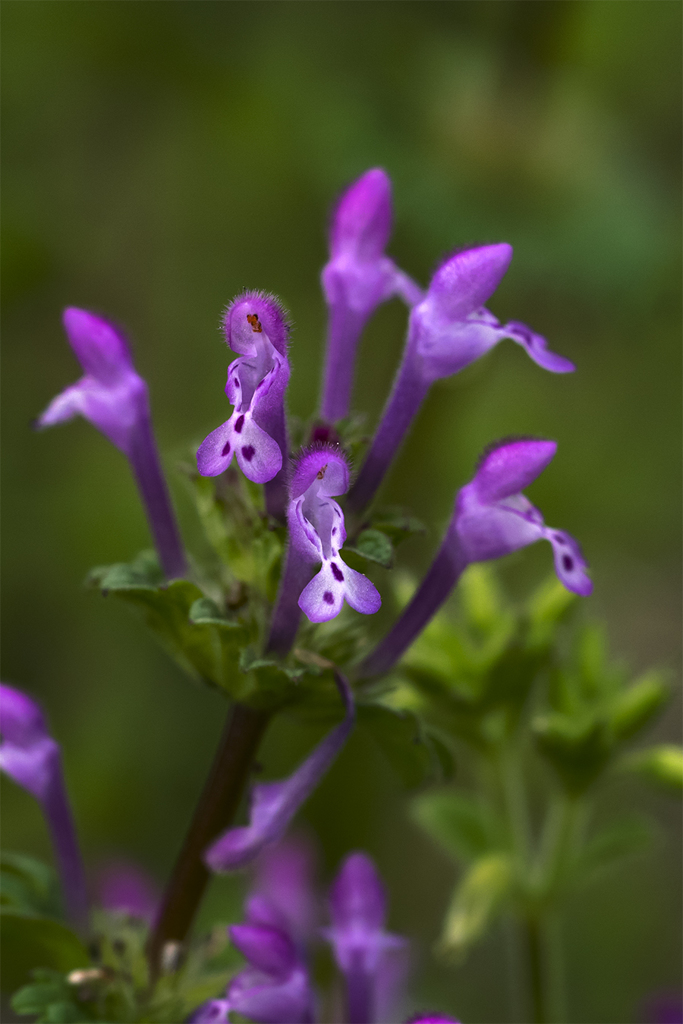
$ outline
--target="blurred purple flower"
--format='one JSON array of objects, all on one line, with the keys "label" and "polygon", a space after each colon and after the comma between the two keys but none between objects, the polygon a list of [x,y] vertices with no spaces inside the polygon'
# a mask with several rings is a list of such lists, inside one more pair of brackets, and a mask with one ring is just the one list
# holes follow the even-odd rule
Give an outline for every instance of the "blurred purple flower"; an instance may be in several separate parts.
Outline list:
[{"label": "blurred purple flower", "polygon": [[645,1024],[683,1024],[683,994],[661,994],[652,996],[646,1000],[643,1011],[642,1018]]},{"label": "blurred purple flower", "polygon": [[228,985],[224,998],[209,1001],[201,1006],[191,1018],[192,1024],[222,1024],[229,1020],[228,1013],[234,1011],[261,1024],[312,1024],[314,1016],[314,1002],[307,969],[296,944],[279,912],[266,898],[256,895],[247,901],[247,919],[244,924],[231,926],[229,932],[232,942],[248,960],[249,966],[237,974]]},{"label": "blurred purple flower", "polygon": [[149,875],[133,863],[122,861],[113,861],[100,870],[97,885],[99,903],[107,910],[123,914],[151,923],[158,907],[159,895],[155,884]]},{"label": "blurred purple flower", "polygon": [[84,926],[87,916],[87,902],[83,866],[74,823],[65,786],[60,747],[49,734],[43,715],[37,704],[24,694],[4,684],[0,684],[0,768],[41,803],[49,827],[61,878],[66,905],[70,919],[78,926]]},{"label": "blurred purple flower", "polygon": [[82,378],[59,394],[36,421],[37,428],[45,428],[71,419],[79,414],[88,420],[125,454],[129,460],[142,498],[162,566],[167,577],[171,578],[185,575],[186,564],[179,533],[159,459],[152,428],[147,385],[135,370],[127,343],[121,332],[105,319],[81,309],[67,308],[62,316],[69,343],[86,373]]},{"label": "blurred purple flower", "polygon": [[352,387],[356,350],[361,333],[376,307],[393,296],[401,296],[410,307],[422,299],[422,290],[385,255],[384,251],[390,235],[392,217],[390,180],[382,169],[376,168],[366,172],[344,192],[333,213],[330,237],[330,259],[322,271],[322,284],[329,311],[329,319],[321,414],[324,419],[333,422],[348,415]]},{"label": "blurred purple flower", "polygon": [[285,310],[275,297],[259,291],[246,291],[233,300],[226,311],[223,322],[225,339],[229,347],[240,355],[229,366],[225,391],[234,409],[229,419],[206,437],[196,454],[200,475],[215,476],[223,472],[235,457],[240,468],[247,478],[257,483],[276,482],[266,491],[269,513],[283,516],[286,497],[285,463],[287,447],[284,405],[284,396],[290,373],[287,352],[289,325]]},{"label": "blurred purple flower", "polygon": [[430,386],[438,379],[452,375],[480,357],[504,338],[510,338],[522,346],[533,360],[545,369],[557,373],[574,371],[570,361],[547,350],[546,340],[525,325],[514,321],[503,325],[482,305],[496,289],[507,269],[512,256],[512,246],[502,243],[456,253],[444,262],[434,275],[425,298],[412,308],[403,359],[381,421],[369,452],[348,498],[349,506],[358,514],[371,502]]},{"label": "blurred purple flower", "polygon": [[252,791],[249,826],[230,828],[209,847],[204,856],[205,863],[214,872],[232,871],[250,864],[264,848],[279,841],[299,808],[311,794],[342,748],[355,723],[355,710],[352,692],[346,679],[335,671],[335,679],[345,707],[345,717],[317,746],[309,756],[289,778],[280,781],[256,785]]},{"label": "blurred purple flower", "polygon": [[253,894],[267,900],[281,916],[289,932],[298,944],[302,945],[314,936],[319,920],[319,909],[314,886],[314,852],[311,844],[301,836],[287,836],[275,846],[265,848],[256,861],[256,872],[252,890]]},{"label": "blurred purple flower", "polygon": [[411,1018],[406,1024],[460,1024],[455,1018],[445,1016],[438,1014],[428,1014],[427,1016],[419,1015]]},{"label": "blurred purple flower", "polygon": [[551,461],[556,451],[556,442],[522,438],[505,440],[490,447],[483,455],[474,478],[458,494],[453,516],[440,550],[416,593],[387,636],[360,666],[360,676],[369,676],[388,671],[410,645],[448,596],[465,567],[470,563],[498,558],[542,539],[549,541],[553,549],[556,574],[566,588],[585,597],[592,592],[592,583],[586,572],[586,564],[578,544],[569,534],[546,526],[541,514],[520,491],[531,483]]},{"label": "blurred purple flower", "polygon": [[386,1019],[387,1007],[378,1006],[379,990],[387,981],[382,975],[388,971],[392,974],[390,987],[395,989],[399,980],[390,959],[398,951],[408,950],[406,940],[385,931],[386,902],[384,888],[371,859],[363,852],[355,852],[346,858],[332,886],[330,897],[332,925],[322,932],[332,945],[336,962],[345,977],[348,1024],[372,1024]]}]

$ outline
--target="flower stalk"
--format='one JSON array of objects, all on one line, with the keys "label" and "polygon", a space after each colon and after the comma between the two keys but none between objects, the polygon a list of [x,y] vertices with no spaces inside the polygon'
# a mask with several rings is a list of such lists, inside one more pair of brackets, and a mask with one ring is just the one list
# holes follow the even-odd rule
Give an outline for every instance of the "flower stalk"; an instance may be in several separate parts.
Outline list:
[{"label": "flower stalk", "polygon": [[201,859],[208,845],[230,824],[237,810],[260,742],[269,720],[267,713],[236,702],[231,708],[214,761],[166,890],[148,946],[148,955],[153,975],[158,975],[166,945],[185,940],[211,874]]}]

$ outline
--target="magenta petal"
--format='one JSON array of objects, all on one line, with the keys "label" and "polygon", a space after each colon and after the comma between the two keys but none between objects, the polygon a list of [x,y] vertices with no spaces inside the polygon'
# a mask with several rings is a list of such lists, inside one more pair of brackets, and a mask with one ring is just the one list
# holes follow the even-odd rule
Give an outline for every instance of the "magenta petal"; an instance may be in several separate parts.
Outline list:
[{"label": "magenta petal", "polygon": [[290,497],[294,499],[302,495],[316,479],[320,478],[319,494],[330,497],[345,494],[349,484],[349,466],[347,457],[339,446],[327,443],[318,445],[307,450],[298,458],[290,485]]},{"label": "magenta petal", "polygon": [[330,894],[330,904],[335,928],[349,928],[356,926],[370,930],[383,928],[386,914],[386,897],[383,884],[372,860],[364,852],[354,852],[346,858],[333,884]]},{"label": "magenta petal", "polygon": [[100,872],[98,883],[99,901],[105,909],[130,916],[152,923],[159,901],[159,894],[151,877],[134,863],[118,861],[109,864]]},{"label": "magenta petal", "polygon": [[345,578],[345,591],[344,596],[348,604],[356,611],[363,614],[375,614],[381,607],[381,596],[369,578],[342,562],[343,571]]},{"label": "magenta petal", "polygon": [[342,609],[345,593],[345,585],[334,578],[329,563],[323,563],[322,568],[304,589],[301,594],[298,602],[301,609],[311,622],[318,623],[329,621],[339,615]]},{"label": "magenta petal", "polygon": [[556,442],[537,439],[525,439],[521,438],[497,443],[489,447],[481,459],[473,482],[479,497],[483,502],[492,502],[516,493],[528,486],[547,466],[552,460],[557,450]]},{"label": "magenta petal", "polygon": [[232,443],[233,430],[231,420],[224,423],[209,434],[202,443],[197,452],[197,465],[199,473],[204,476],[216,476],[225,471],[231,463],[234,453],[234,447]]},{"label": "magenta petal", "polygon": [[556,373],[567,373],[575,371],[575,365],[569,360],[548,350],[546,339],[533,331],[526,325],[512,320],[501,329],[501,337],[508,337],[524,347],[531,359],[544,369]]},{"label": "magenta petal", "polygon": [[505,242],[459,252],[444,262],[434,276],[428,290],[427,299],[438,311],[438,315],[449,320],[462,320],[482,306],[495,291],[508,268],[512,255],[512,247]]},{"label": "magenta petal", "polygon": [[588,596],[592,593],[593,585],[586,572],[587,564],[584,559],[580,548],[575,539],[565,532],[546,528],[546,537],[552,545],[555,567],[558,578],[567,589],[581,596]]},{"label": "magenta petal", "polygon": [[247,968],[236,976],[228,987],[227,1000],[230,1009],[260,1024],[312,1024],[313,1018],[312,1004],[313,1000],[307,973],[303,966],[299,966],[282,979],[274,979],[260,971]]},{"label": "magenta petal", "polygon": [[281,839],[295,814],[316,787],[345,743],[355,721],[355,709],[349,684],[341,674],[335,671],[335,679],[346,710],[345,719],[329,733],[290,777],[284,780],[255,786],[252,793],[249,825],[228,830],[208,848],[204,856],[205,863],[214,872],[224,872],[243,867],[252,862],[263,848]]},{"label": "magenta petal", "polygon": [[274,478],[282,467],[282,453],[279,444],[247,415],[241,433],[237,436],[233,434],[233,441],[235,445],[235,455],[240,468],[246,477],[256,483],[263,484]]},{"label": "magenta petal", "polygon": [[248,924],[230,926],[229,931],[231,940],[253,966],[269,974],[276,975],[289,973],[294,967],[297,959],[297,953],[293,942],[285,932],[277,928]]},{"label": "magenta petal", "polygon": [[383,254],[391,232],[392,218],[391,195],[391,183],[385,171],[378,167],[368,171],[349,187],[339,201],[333,213],[331,235],[331,249],[334,257],[351,252],[358,260],[367,261],[380,258]]}]

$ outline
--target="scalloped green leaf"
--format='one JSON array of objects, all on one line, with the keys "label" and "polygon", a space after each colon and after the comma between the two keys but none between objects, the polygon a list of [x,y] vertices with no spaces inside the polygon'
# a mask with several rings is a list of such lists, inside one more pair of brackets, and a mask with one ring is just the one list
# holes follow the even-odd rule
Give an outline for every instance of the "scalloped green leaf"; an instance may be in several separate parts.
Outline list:
[{"label": "scalloped green leaf", "polygon": [[347,545],[344,551],[351,551],[365,559],[378,564],[386,568],[392,568],[394,559],[394,550],[392,542],[386,534],[379,530],[370,528],[362,531],[356,539],[355,545]]},{"label": "scalloped green leaf", "polygon": [[90,962],[88,953],[78,936],[64,924],[51,918],[23,913],[13,909],[3,908],[0,914],[0,958],[3,991],[11,992],[30,981],[30,972],[35,968],[47,968],[63,972],[67,972],[80,967],[87,967]]}]

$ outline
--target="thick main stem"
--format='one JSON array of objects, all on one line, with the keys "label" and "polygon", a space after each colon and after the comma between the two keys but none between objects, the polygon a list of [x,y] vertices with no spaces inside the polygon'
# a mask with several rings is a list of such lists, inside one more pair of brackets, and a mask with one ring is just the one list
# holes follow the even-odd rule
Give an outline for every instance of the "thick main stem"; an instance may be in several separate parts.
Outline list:
[{"label": "thick main stem", "polygon": [[140,492],[161,565],[167,578],[171,579],[184,576],[187,571],[187,564],[168,488],[163,473],[150,421],[145,419],[140,425],[129,456],[136,482]]},{"label": "thick main stem", "polygon": [[255,754],[269,719],[267,713],[236,702],[230,711],[217,753],[197,806],[183,846],[177,860],[160,909],[149,944],[148,953],[153,974],[158,973],[164,948],[168,942],[182,942],[187,935],[210,876],[201,856],[210,844],[231,822],[239,804]]},{"label": "thick main stem", "polygon": [[381,674],[392,668],[426,625],[450,593],[467,564],[455,527],[452,523],[438,553],[417,591],[388,634],[360,665],[357,674],[361,679]]},{"label": "thick main stem", "polygon": [[375,436],[359,475],[347,497],[347,507],[360,517],[371,503],[414,418],[429,390],[430,383],[424,376],[415,356],[411,352],[409,339],[407,349]]}]

